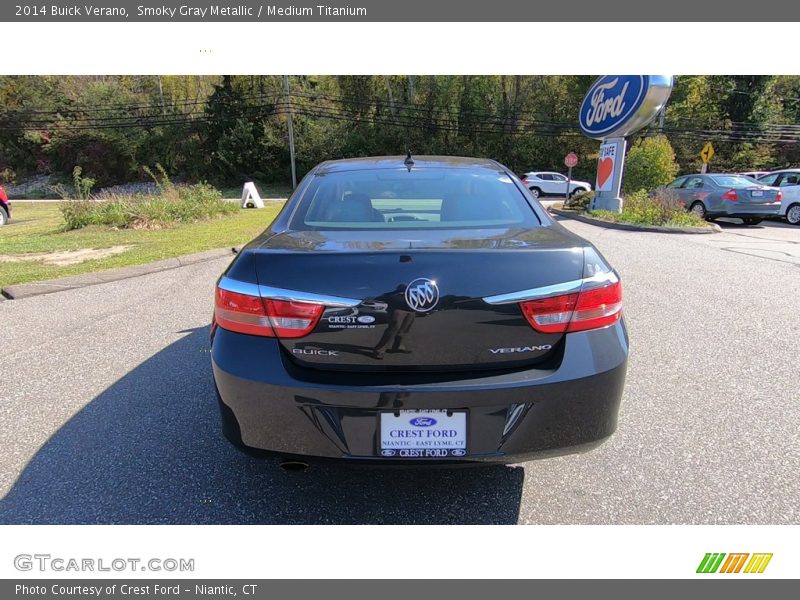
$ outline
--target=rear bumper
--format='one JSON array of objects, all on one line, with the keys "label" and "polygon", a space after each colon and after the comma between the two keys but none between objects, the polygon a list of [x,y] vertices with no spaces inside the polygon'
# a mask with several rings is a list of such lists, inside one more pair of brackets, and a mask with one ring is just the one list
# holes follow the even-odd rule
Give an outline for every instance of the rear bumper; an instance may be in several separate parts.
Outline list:
[{"label": "rear bumper", "polygon": [[[212,364],[226,436],[237,445],[291,455],[389,463],[399,460],[380,456],[379,419],[380,412],[404,409],[466,409],[469,436],[467,455],[445,461],[483,461],[514,462],[584,451],[597,446],[614,432],[624,383],[628,351],[628,337],[623,321],[603,329],[566,335],[560,366],[550,370],[533,369],[480,377],[463,374],[464,379],[393,385],[390,373],[377,386],[374,374],[367,380],[360,374],[333,374],[297,369],[283,354],[276,340],[217,330],[212,349]],[[431,459],[417,459],[413,462],[442,462]]]},{"label": "rear bumper", "polygon": [[741,202],[724,201],[722,211],[710,212],[710,216],[721,217],[729,217],[734,218],[749,217],[764,218],[780,216],[781,212],[781,204],[775,203],[766,205],[762,204],[749,205]]}]

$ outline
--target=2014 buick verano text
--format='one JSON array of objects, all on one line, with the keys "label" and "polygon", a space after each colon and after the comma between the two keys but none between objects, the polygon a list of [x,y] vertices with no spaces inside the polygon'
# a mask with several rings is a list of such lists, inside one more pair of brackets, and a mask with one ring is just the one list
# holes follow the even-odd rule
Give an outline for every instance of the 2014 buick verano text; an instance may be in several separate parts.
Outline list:
[{"label": "2014 buick verano text", "polygon": [[628,337],[622,317],[621,279],[595,248],[554,221],[513,173],[493,160],[413,156],[325,161],[307,174],[268,229],[242,249],[218,281],[212,327],[212,364],[225,435],[243,450],[266,450],[283,455],[385,462],[497,461],[511,462],[582,451],[595,447],[614,432],[626,372]]}]

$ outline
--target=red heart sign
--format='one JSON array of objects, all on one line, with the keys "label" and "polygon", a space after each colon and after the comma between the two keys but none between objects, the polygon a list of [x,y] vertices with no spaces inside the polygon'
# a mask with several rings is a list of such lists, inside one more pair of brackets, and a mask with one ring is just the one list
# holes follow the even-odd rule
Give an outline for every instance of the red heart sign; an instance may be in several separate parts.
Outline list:
[{"label": "red heart sign", "polygon": [[599,161],[598,168],[598,174],[597,178],[598,182],[598,187],[603,187],[605,183],[613,173],[614,163],[612,158],[607,157]]}]

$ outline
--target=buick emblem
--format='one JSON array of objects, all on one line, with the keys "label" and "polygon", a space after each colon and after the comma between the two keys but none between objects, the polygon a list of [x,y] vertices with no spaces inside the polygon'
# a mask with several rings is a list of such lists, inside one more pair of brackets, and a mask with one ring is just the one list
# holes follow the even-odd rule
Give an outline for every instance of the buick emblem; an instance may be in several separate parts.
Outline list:
[{"label": "buick emblem", "polygon": [[414,280],[408,284],[405,293],[405,298],[406,302],[411,309],[418,312],[427,312],[433,309],[437,304],[439,300],[439,292],[438,287],[435,281],[425,278],[420,278]]}]

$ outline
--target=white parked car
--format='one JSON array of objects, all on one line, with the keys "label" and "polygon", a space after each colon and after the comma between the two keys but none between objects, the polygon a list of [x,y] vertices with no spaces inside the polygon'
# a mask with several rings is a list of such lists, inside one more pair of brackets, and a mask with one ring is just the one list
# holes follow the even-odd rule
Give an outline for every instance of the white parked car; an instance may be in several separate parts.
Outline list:
[{"label": "white parked car", "polygon": [[737,174],[745,176],[755,179],[758,179],[770,173],[769,171],[748,171],[746,172],[741,172]]},{"label": "white parked car", "polygon": [[782,195],[780,214],[791,224],[796,225],[800,225],[800,169],[789,169],[780,171],[773,172],[759,178],[759,182],[765,185],[772,186],[780,188]]},{"label": "white parked car", "polygon": [[[559,196],[564,197],[567,191],[567,177],[557,172],[528,172],[522,180],[535,197],[548,196]],[[571,180],[569,184],[569,193],[570,197],[579,193],[591,191],[591,184],[581,181]]]}]

